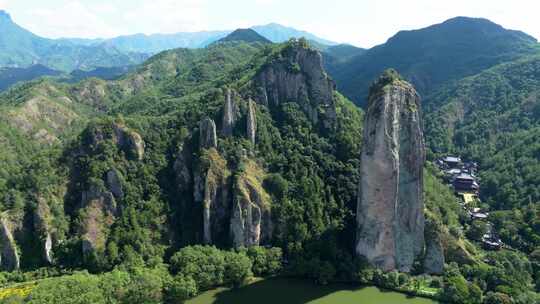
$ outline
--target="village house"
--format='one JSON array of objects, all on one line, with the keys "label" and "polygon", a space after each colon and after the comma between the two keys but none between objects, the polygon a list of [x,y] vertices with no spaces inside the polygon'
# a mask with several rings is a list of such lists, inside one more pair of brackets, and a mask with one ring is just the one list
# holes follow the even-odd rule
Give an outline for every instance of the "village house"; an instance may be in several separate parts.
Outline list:
[{"label": "village house", "polygon": [[454,188],[456,192],[472,192],[477,193],[479,189],[479,186],[474,177],[468,174],[462,173],[454,178],[453,183]]}]

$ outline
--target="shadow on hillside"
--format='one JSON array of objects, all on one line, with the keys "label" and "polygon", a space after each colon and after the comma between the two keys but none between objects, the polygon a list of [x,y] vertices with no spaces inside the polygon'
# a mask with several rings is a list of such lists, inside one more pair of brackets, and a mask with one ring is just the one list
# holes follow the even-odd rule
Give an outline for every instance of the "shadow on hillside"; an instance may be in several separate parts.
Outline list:
[{"label": "shadow on hillside", "polygon": [[[320,286],[304,281],[296,279],[292,279],[275,278],[260,281],[239,289],[227,290],[216,294],[214,304],[237,304],[246,303],[269,304],[283,303],[292,304],[304,304],[309,302],[326,296],[332,293],[336,292],[336,286]],[[364,287],[340,285],[338,290],[358,290]]]}]

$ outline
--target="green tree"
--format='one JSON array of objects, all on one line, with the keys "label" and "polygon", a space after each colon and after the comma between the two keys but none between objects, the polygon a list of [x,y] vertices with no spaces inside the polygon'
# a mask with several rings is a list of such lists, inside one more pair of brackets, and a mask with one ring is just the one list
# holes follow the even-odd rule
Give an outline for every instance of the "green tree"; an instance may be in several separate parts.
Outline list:
[{"label": "green tree", "polygon": [[196,296],[198,294],[198,290],[197,285],[194,279],[190,277],[187,277],[181,274],[175,276],[167,290],[167,294],[168,300],[174,303],[183,303],[184,301]]}]

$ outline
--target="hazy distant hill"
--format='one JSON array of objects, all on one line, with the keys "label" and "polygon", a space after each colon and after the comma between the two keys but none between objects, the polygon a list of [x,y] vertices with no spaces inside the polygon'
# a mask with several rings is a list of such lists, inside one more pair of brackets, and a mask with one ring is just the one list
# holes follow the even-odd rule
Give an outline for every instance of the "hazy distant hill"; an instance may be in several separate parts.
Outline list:
[{"label": "hazy distant hill", "polygon": [[[150,35],[140,34],[121,36],[109,39],[81,39],[77,38],[64,40],[77,44],[84,45],[103,45],[116,48],[123,51],[149,53],[156,53],[165,50],[177,48],[201,48],[221,39],[233,32],[232,30],[226,30],[222,31],[181,32],[172,34],[154,34]],[[252,29],[270,41],[276,43],[284,42],[292,38],[297,38],[304,37],[309,40],[325,45],[336,45],[337,43],[319,37],[308,32],[299,30],[274,23],[265,25],[253,26]]]},{"label": "hazy distant hill", "polygon": [[337,43],[332,41],[321,38],[315,35],[305,31],[298,30],[294,28],[285,26],[275,23],[271,23],[266,25],[254,26],[251,28],[271,41],[277,43],[284,42],[292,38],[299,38],[303,37],[309,40],[326,45],[336,45]]},{"label": "hazy distant hill", "polygon": [[57,76],[61,74],[61,72],[47,68],[47,67],[37,64],[39,65],[34,65],[27,68],[10,68],[8,67],[4,68],[0,68],[0,91],[4,90],[13,85],[19,82],[24,81],[28,81],[39,77],[46,76]]},{"label": "hazy distant hill", "polygon": [[0,66],[7,67],[16,67],[23,68],[38,64],[45,66],[51,69],[67,72],[77,69],[90,70],[99,67],[113,67],[137,64],[149,57],[144,54],[121,51],[116,48],[103,45],[78,45],[66,40],[56,40],[40,37],[21,27],[14,23],[9,14],[4,11],[0,11]]}]

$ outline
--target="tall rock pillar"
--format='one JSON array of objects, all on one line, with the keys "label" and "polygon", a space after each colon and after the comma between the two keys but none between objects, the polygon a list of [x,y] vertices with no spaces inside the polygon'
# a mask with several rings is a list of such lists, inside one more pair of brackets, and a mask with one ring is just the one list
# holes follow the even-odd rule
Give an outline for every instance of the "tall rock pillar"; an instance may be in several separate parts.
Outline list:
[{"label": "tall rock pillar", "polygon": [[402,80],[395,70],[387,70],[370,89],[367,112],[365,118],[363,136],[363,147],[361,159],[361,177],[357,210],[357,230],[356,253],[366,257],[368,261],[378,268],[387,271],[396,269],[405,272],[409,272],[416,257],[422,254],[424,247],[424,233],[423,168],[425,160],[425,148],[421,122],[420,99],[413,86]]}]

